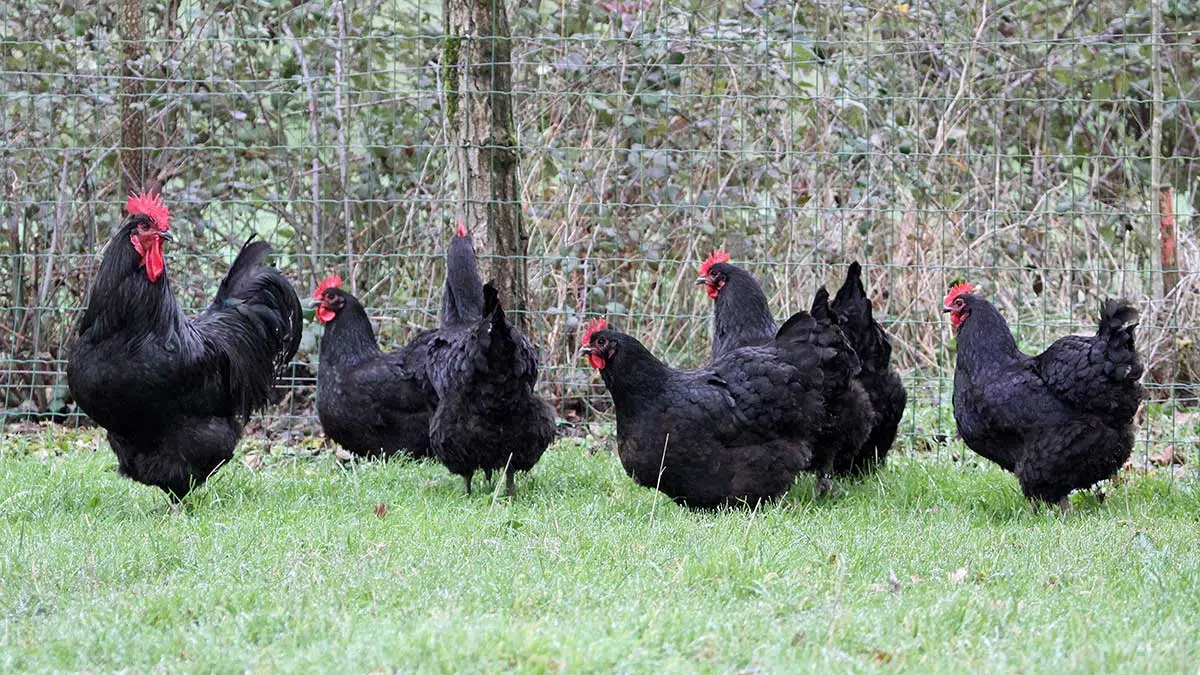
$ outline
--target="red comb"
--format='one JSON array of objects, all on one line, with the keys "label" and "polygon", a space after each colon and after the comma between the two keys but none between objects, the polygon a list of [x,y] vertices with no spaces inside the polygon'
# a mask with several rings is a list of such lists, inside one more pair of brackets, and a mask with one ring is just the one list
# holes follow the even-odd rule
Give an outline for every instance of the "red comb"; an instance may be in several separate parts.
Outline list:
[{"label": "red comb", "polygon": [[963,281],[956,284],[950,289],[944,300],[944,306],[948,306],[959,296],[965,294],[972,293],[975,291],[975,287],[968,282]]},{"label": "red comb", "polygon": [[586,345],[590,344],[591,337],[595,332],[607,329],[607,324],[605,319],[601,318],[590,321],[583,335],[582,344]]},{"label": "red comb", "polygon": [[340,288],[342,284],[342,277],[335,275],[331,275],[322,280],[314,292],[313,297],[315,299],[320,299],[325,290],[332,288]]},{"label": "red comb", "polygon": [[459,218],[457,225],[457,237],[468,237],[468,232],[463,221]]},{"label": "red comb", "polygon": [[155,195],[148,193],[131,194],[125,206],[126,211],[131,215],[145,215],[153,222],[160,231],[167,231],[169,227],[170,211],[163,203],[161,194]]},{"label": "red comb", "polygon": [[728,253],[722,250],[714,250],[712,254],[702,263],[699,269],[700,276],[706,276],[710,268],[713,264],[729,262],[730,256]]}]

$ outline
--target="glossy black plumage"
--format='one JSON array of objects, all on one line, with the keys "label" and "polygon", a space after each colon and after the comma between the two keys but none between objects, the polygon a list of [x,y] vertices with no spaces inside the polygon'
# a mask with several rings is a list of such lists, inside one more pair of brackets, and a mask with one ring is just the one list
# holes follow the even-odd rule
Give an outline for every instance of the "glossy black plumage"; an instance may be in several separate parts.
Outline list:
[{"label": "glossy black plumage", "polygon": [[532,469],[555,436],[555,413],[549,405],[534,393],[538,372],[538,360],[533,345],[517,327],[508,322],[495,288],[489,283],[483,287],[484,305],[481,319],[439,329],[431,344],[428,369],[430,381],[439,401],[430,425],[430,439],[433,453],[451,472],[462,476],[469,494],[473,473],[482,469],[489,478],[493,471],[504,470],[509,494],[515,493],[513,473]]},{"label": "glossy black plumage", "polygon": [[769,344],[733,349],[702,368],[678,371],[659,361],[635,338],[613,330],[599,330],[588,336],[589,358],[602,359],[600,371],[616,408],[618,451],[624,470],[640,485],[658,489],[676,501],[701,508],[776,498],[792,486],[796,474],[809,465],[828,393],[844,389],[857,365],[838,328],[801,312],[792,317]]},{"label": "glossy black plumage", "polygon": [[[715,290],[713,322],[713,342],[712,351],[714,359],[742,347],[766,344],[774,339],[774,319],[764,292],[757,280],[744,270],[727,262],[718,262],[707,266],[705,279],[711,295]],[[819,430],[813,441],[812,454],[807,470],[819,475],[819,489],[825,493],[831,488],[828,476],[838,471],[848,472],[874,424],[875,416],[868,396],[861,383],[851,378],[841,388],[827,392],[822,421],[814,422]],[[812,315],[835,326],[839,323],[838,315],[830,310],[827,291],[822,287],[814,301]],[[854,352],[846,341],[844,349]]]},{"label": "glossy black plumage", "polygon": [[774,340],[777,326],[763,290],[757,280],[748,272],[727,262],[711,264],[707,271],[712,281],[710,287],[718,293],[714,299],[713,332],[711,359],[714,360],[733,350],[746,346],[766,344]]},{"label": "glossy black plumage", "polygon": [[429,422],[436,404],[426,376],[428,352],[436,331],[422,331],[405,347],[388,352],[380,351],[369,317],[356,297],[337,288],[323,290],[322,304],[335,313],[334,318],[325,323],[320,352],[317,405],[319,418],[326,435],[353,454],[361,456],[388,456],[401,451],[418,459],[429,455]]},{"label": "glossy black plumage", "polygon": [[826,411],[814,449],[814,456],[810,470],[818,475],[818,490],[826,493],[831,487],[829,476],[839,473],[848,473],[862,447],[866,443],[876,418],[870,399],[859,378],[861,374],[861,361],[840,327],[838,317],[830,307],[828,290],[822,286],[815,295],[811,311],[813,317],[834,327],[843,338],[843,347],[854,361],[853,375],[843,386],[827,394]]},{"label": "glossy black plumage", "polygon": [[871,301],[867,296],[862,281],[862,267],[854,261],[850,266],[845,280],[831,303],[832,310],[837,314],[840,326],[858,355],[861,363],[861,370],[857,378],[868,396],[875,418],[867,440],[854,452],[841,455],[834,464],[834,473],[858,475],[866,473],[883,463],[894,442],[906,404],[907,396],[898,372],[891,364],[892,345],[889,336],[873,318]]},{"label": "glossy black plumage", "polygon": [[110,239],[84,314],[76,327],[67,373],[72,395],[82,410],[107,431],[122,474],[142,483],[157,486],[178,499],[203,482],[229,458],[251,413],[268,405],[275,380],[299,347],[302,317],[299,300],[291,285],[277,270],[262,263],[271,250],[265,242],[247,241],[230,269],[209,308],[191,320],[178,308],[166,274],[150,283],[129,238],[135,227],[145,224],[145,216],[133,216]]},{"label": "glossy black plumage", "polygon": [[1136,309],[1127,302],[1111,300],[1104,304],[1096,336],[1061,337],[1040,355],[1030,356],[1020,352],[1004,318],[984,298],[968,293],[959,295],[946,306],[959,325],[954,386],[954,414],[959,433],[971,449],[1016,475],[1024,493],[1030,499],[1059,504],[1075,489],[1086,488],[1113,475],[1132,453],[1133,419],[1144,393],[1139,381],[1143,371],[1134,342]]}]

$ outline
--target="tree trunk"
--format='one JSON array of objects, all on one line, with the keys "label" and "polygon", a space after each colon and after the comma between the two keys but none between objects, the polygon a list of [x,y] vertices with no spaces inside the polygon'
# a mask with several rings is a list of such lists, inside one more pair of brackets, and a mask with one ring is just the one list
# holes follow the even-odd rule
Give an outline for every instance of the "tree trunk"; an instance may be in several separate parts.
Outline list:
[{"label": "tree trunk", "polygon": [[140,66],[135,68],[134,63],[140,63],[145,51],[143,8],[142,0],[121,0],[120,34],[123,51],[122,79],[120,87],[120,102],[122,126],[119,155],[121,168],[122,197],[134,192],[144,191],[147,178],[145,156],[145,111],[144,82],[141,78]]},{"label": "tree trunk", "polygon": [[484,233],[484,277],[495,284],[507,309],[513,310],[519,326],[526,328],[527,276],[525,257],[528,247],[528,237],[524,230],[518,183],[518,150],[516,146],[511,90],[512,79],[511,46],[505,0],[444,0],[445,44],[443,58],[445,96],[444,108],[456,153],[460,186],[460,216],[472,234]]}]

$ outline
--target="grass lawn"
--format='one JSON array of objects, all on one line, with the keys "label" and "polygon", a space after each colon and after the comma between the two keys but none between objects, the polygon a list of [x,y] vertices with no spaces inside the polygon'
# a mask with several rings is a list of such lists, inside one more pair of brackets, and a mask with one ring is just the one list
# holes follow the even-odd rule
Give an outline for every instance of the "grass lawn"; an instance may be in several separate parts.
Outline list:
[{"label": "grass lawn", "polygon": [[466,499],[459,480],[437,465],[404,462],[348,464],[280,449],[243,455],[173,513],[160,492],[118,477],[108,445],[88,431],[5,437],[0,457],[0,671],[344,671],[795,672],[1195,672],[1200,659],[1200,497],[1195,479],[1139,476],[1110,487],[1107,502],[1076,494],[1071,516],[1030,512],[1012,477],[974,458],[901,457],[875,478],[846,488],[831,503],[814,500],[812,478],[802,479],[785,501],[757,511],[688,512],[633,484],[603,447],[567,441],[555,445],[531,475],[520,478],[515,504],[480,491]]}]

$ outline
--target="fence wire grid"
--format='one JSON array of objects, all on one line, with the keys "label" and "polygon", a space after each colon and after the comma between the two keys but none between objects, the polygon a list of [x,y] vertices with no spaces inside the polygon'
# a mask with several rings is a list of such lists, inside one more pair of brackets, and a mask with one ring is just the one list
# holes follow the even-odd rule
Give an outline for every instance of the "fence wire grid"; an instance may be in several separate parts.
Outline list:
[{"label": "fence wire grid", "polygon": [[[1134,298],[1143,312],[1139,336],[1150,393],[1139,431],[1143,461],[1195,456],[1200,424],[1194,383],[1200,370],[1195,236],[1200,140],[1200,10],[1190,2],[1138,0],[963,2],[708,2],[675,7],[643,0],[588,2],[507,0],[511,39],[520,200],[529,236],[530,331],[542,354],[542,389],[568,423],[604,419],[607,393],[576,355],[579,325],[601,314],[675,366],[699,365],[708,354],[711,301],[693,283],[699,262],[716,247],[760,277],[780,317],[807,306],[820,283],[837,288],[850,261],[863,261],[877,316],[888,329],[911,398],[903,433],[918,448],[954,435],[950,407],[954,336],[938,310],[951,281],[969,278],[1002,310],[1027,353],[1071,332],[1093,332],[1100,300],[1117,295]],[[59,5],[16,0],[0,7],[0,218],[0,349],[7,355],[0,379],[6,423],[81,422],[63,375],[72,325],[82,308],[105,241],[122,219],[122,124],[132,110],[142,115],[145,173],[161,184],[181,239],[166,251],[175,293],[189,311],[204,308],[244,237],[255,231],[275,245],[277,262],[305,298],[327,273],[346,275],[375,320],[383,345],[395,345],[436,320],[445,250],[462,192],[446,117],[449,42],[442,3],[411,1],[229,3],[127,0]],[[315,432],[314,379],[320,328],[309,318],[282,403],[255,421],[256,429],[290,438]]]}]

